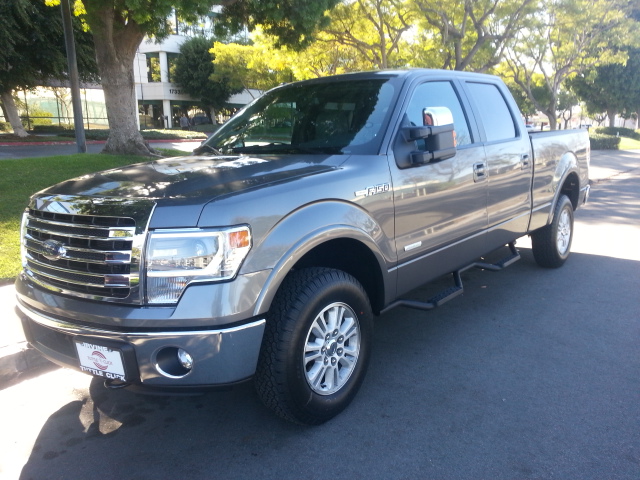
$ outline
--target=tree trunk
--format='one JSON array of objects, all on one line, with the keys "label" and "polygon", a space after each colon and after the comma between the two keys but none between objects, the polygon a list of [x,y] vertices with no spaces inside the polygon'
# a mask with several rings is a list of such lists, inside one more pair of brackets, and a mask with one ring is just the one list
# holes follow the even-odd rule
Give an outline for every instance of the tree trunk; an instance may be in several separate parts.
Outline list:
[{"label": "tree trunk", "polygon": [[97,64],[105,98],[105,103],[110,132],[102,153],[140,155],[158,155],[143,138],[139,130],[136,117],[138,113],[137,103],[135,98],[134,69],[133,65],[136,52],[144,37],[142,29],[131,19],[125,22],[116,12],[112,5],[110,9],[107,2],[84,2],[88,13],[88,22],[94,38]]},{"label": "tree trunk", "polygon": [[24,129],[16,106],[12,96],[11,91],[4,91],[0,93],[0,98],[2,101],[4,107],[3,109],[6,115],[8,120],[12,127],[15,135],[19,137],[25,137],[29,136],[28,132]]},{"label": "tree trunk", "polygon": [[152,155],[156,153],[143,138],[139,130],[136,119],[137,109],[134,87],[133,68],[133,57],[130,68],[126,65],[104,65],[99,69],[103,88],[110,132],[102,153],[141,155]]},{"label": "tree trunk", "polygon": [[616,110],[607,110],[607,114],[609,122],[609,127],[615,127],[615,119],[617,112]]},{"label": "tree trunk", "polygon": [[557,119],[555,113],[555,109],[553,112],[546,110],[541,113],[544,113],[547,117],[549,121],[549,129],[552,130],[556,130],[557,128]]}]

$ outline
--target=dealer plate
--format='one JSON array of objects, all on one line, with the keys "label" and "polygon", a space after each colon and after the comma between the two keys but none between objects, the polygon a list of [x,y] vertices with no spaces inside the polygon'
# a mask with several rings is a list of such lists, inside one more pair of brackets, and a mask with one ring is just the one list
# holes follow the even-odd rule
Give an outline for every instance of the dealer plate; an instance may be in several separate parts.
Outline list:
[{"label": "dealer plate", "polygon": [[96,376],[100,376],[105,378],[126,381],[122,354],[119,350],[92,343],[81,341],[77,341],[75,344],[78,354],[79,364],[80,369],[85,372]]}]

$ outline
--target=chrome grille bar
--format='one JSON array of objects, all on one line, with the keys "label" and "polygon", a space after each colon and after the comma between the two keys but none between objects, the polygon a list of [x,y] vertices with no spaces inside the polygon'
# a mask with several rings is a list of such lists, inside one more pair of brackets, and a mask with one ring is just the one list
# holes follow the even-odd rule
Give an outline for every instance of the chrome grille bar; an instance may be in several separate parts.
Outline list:
[{"label": "chrome grille bar", "polygon": [[40,195],[33,197],[24,218],[22,233],[23,261],[26,275],[40,286],[70,295],[115,302],[141,303],[140,286],[140,263],[147,226],[155,205],[152,201],[140,199],[105,199],[97,200],[93,197]]}]

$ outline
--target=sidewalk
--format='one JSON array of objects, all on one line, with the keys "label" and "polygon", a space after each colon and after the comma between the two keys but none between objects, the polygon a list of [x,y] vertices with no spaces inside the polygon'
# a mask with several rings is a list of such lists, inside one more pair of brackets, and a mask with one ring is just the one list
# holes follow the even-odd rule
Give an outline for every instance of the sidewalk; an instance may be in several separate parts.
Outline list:
[{"label": "sidewalk", "polygon": [[[45,359],[37,352],[28,345],[24,337],[19,319],[15,311],[15,290],[13,284],[0,287],[0,319],[4,323],[0,340],[0,390],[18,382],[22,379],[50,368],[55,368],[54,364]],[[608,179],[631,172],[640,170],[640,151],[592,151],[590,177],[593,188],[597,188],[597,184]]]}]

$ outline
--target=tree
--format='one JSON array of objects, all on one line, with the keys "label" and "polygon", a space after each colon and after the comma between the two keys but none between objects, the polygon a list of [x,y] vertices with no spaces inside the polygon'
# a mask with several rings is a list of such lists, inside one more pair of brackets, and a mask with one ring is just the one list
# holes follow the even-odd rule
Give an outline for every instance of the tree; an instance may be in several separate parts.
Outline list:
[{"label": "tree", "polygon": [[[279,37],[282,44],[301,44],[309,40],[315,26],[323,20],[325,11],[334,6],[338,0],[288,0],[272,1],[250,0],[203,0],[196,2],[188,0],[76,0],[76,7],[82,7],[77,12],[85,21],[93,36],[98,67],[104,92],[110,133],[103,152],[110,153],[147,155],[155,153],[144,140],[137,128],[137,109],[134,92],[134,74],[133,65],[136,51],[145,36],[162,38],[170,33],[168,19],[175,10],[182,21],[193,22],[210,13],[212,5],[223,4],[222,13],[218,19],[222,27],[237,28],[245,21],[251,29],[261,25],[269,32]],[[60,0],[46,0],[53,5]]]},{"label": "tree", "polygon": [[384,69],[391,67],[402,66],[400,62],[391,60],[393,56],[398,54],[403,36],[412,26],[413,13],[409,7],[407,1],[401,0],[358,0],[339,5],[330,14],[331,24],[323,29],[324,35],[319,38],[321,43],[335,43],[349,48],[356,52],[371,68]]},{"label": "tree", "polygon": [[223,107],[230,95],[241,92],[242,88],[233,88],[227,78],[219,75],[215,81],[213,77],[215,68],[213,62],[215,57],[212,53],[213,40],[202,37],[194,37],[184,42],[180,48],[180,55],[176,58],[175,68],[172,77],[177,84],[192,97],[198,98],[204,107],[209,110],[213,122],[215,123],[215,110]]},{"label": "tree", "polygon": [[506,49],[519,31],[526,27],[529,19],[538,7],[539,0],[443,0],[436,2],[429,0],[411,0],[420,19],[421,32],[420,37],[421,50],[416,59],[419,63],[447,69],[484,72],[499,64]]},{"label": "tree", "polygon": [[616,114],[620,112],[635,113],[640,113],[640,51],[634,49],[628,53],[628,59],[625,65],[619,64],[612,64],[599,66],[576,76],[568,81],[569,87],[585,105],[589,112],[606,112],[609,119],[609,126],[613,127]]},{"label": "tree", "polygon": [[[67,65],[61,14],[60,9],[52,9],[45,6],[44,0],[0,0],[0,81],[0,97],[4,111],[16,135],[24,137],[28,135],[21,122],[13,96],[15,90],[30,89],[43,84],[50,79],[66,79]],[[82,30],[77,20],[74,24],[74,34],[76,38],[78,63],[79,70],[84,79],[94,79],[97,70],[94,59],[92,38]]]},{"label": "tree", "polygon": [[232,89],[239,90],[248,89],[256,89],[260,91],[264,91],[286,82],[293,80],[293,74],[287,66],[288,62],[285,53],[266,43],[255,43],[251,45],[227,44],[215,42],[212,50],[215,54],[215,70],[211,78],[215,81],[227,81]]},{"label": "tree", "polygon": [[[556,129],[558,99],[561,85],[567,79],[601,63],[623,62],[626,56],[619,48],[630,38],[635,27],[634,22],[628,16],[628,0],[544,0],[545,9],[532,21],[530,28],[518,34],[516,45],[508,52],[507,59],[511,77],[527,94],[538,110],[545,114],[549,119],[550,129]],[[542,101],[534,94],[535,78],[540,74],[548,91],[548,100]]]}]

